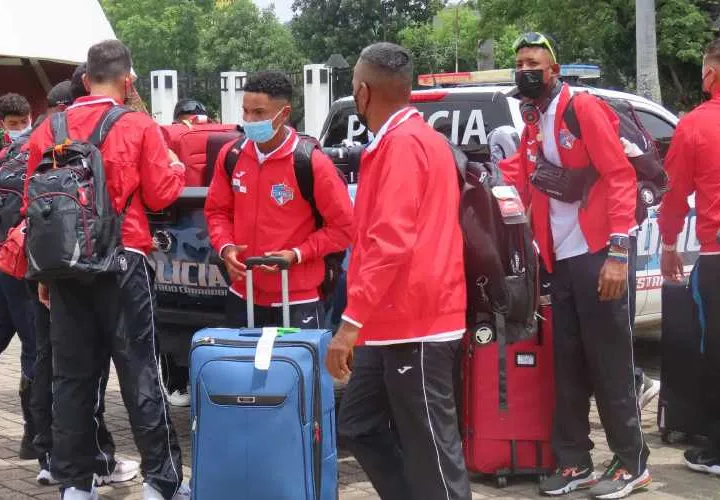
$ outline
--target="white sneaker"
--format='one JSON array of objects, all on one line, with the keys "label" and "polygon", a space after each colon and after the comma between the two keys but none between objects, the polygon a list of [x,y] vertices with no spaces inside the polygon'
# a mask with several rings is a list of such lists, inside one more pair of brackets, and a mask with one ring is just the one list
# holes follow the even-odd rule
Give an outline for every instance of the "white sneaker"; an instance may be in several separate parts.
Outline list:
[{"label": "white sneaker", "polygon": [[[143,500],[164,500],[164,498],[160,492],[147,483],[143,483]],[[186,484],[182,484],[176,493],[172,498],[172,500],[189,500],[191,497],[191,490]]]},{"label": "white sneaker", "polygon": [[168,396],[168,401],[172,406],[179,407],[189,407],[191,402],[191,398],[187,389],[183,391],[178,389]]},{"label": "white sneaker", "polygon": [[92,490],[93,491],[89,492],[72,487],[64,490],[61,494],[61,500],[99,500],[97,489],[93,486]]},{"label": "white sneaker", "polygon": [[112,473],[108,476],[100,476],[97,480],[97,485],[101,486],[113,483],[119,483],[129,481],[136,477],[139,471],[139,463],[135,461],[131,460],[116,458],[116,464]]},{"label": "white sneaker", "polygon": [[640,391],[640,396],[639,405],[641,409],[645,408],[659,393],[661,388],[661,384],[660,381],[644,376]]},{"label": "white sneaker", "polygon": [[55,480],[49,470],[45,469],[41,469],[37,476],[36,481],[41,485],[46,486],[50,486],[59,484],[59,481]]}]

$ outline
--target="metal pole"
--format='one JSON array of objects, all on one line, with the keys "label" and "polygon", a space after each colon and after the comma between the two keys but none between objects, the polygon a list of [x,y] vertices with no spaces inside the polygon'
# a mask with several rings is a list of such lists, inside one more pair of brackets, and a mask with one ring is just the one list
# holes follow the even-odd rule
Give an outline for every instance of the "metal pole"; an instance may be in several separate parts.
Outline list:
[{"label": "metal pole", "polygon": [[459,72],[458,56],[459,36],[459,9],[460,1],[456,2],[455,29],[455,73]]}]

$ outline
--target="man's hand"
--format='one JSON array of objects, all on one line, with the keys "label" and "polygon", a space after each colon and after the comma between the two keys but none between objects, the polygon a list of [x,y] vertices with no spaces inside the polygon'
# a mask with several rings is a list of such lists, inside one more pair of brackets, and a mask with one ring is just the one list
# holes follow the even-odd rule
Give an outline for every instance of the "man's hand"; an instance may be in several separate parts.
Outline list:
[{"label": "man's hand", "polygon": [[167,152],[168,152],[168,156],[170,163],[179,162],[180,162],[179,158],[175,152],[170,149],[168,149]]},{"label": "man's hand", "polygon": [[[267,257],[279,257],[286,261],[290,266],[297,262],[297,257],[296,253],[292,250],[283,250],[276,252],[266,252],[265,255]],[[277,265],[273,266],[269,266],[263,265],[261,269],[268,272],[278,272],[279,268]]]},{"label": "man's hand", "polygon": [[661,270],[663,278],[666,280],[677,282],[681,281],[684,277],[684,263],[682,258],[676,250],[667,250],[663,249],[661,253]]},{"label": "man's hand", "polygon": [[345,379],[351,372],[352,361],[353,357],[353,349],[358,336],[359,330],[356,326],[343,321],[339,329],[333,338],[329,346],[326,361],[326,365],[329,372],[334,378],[341,380]]},{"label": "man's hand", "polygon": [[38,291],[39,301],[46,307],[50,310],[50,303],[49,290],[46,284],[40,282],[38,285]]},{"label": "man's hand", "polygon": [[247,248],[247,245],[234,245],[230,246],[226,246],[222,251],[221,257],[224,261],[230,277],[233,282],[245,276],[246,270],[245,264],[240,260],[242,255]]},{"label": "man's hand", "polygon": [[602,301],[610,301],[620,299],[628,286],[628,264],[612,258],[607,258],[601,270],[598,287],[599,299]]}]

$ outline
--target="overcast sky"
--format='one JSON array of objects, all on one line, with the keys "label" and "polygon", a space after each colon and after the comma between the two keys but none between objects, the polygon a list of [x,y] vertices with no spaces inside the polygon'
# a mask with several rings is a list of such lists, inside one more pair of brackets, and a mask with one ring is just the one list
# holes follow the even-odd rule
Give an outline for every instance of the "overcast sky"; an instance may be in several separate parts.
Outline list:
[{"label": "overcast sky", "polygon": [[280,21],[284,23],[291,20],[292,16],[292,6],[293,0],[253,0],[255,4],[262,8],[264,8],[272,4],[276,5],[275,6],[275,12]]}]

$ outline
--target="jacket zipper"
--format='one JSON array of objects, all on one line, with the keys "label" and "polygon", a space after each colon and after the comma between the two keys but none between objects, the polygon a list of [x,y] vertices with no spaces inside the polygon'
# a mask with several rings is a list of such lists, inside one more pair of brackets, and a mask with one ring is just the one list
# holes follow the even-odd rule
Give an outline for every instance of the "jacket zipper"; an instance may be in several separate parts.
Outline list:
[{"label": "jacket zipper", "polygon": [[[316,500],[320,500],[322,474],[321,476],[322,446],[323,442],[321,428],[319,420],[322,415],[322,410],[320,393],[321,387],[319,361],[319,355],[317,350],[313,344],[306,342],[283,342],[278,346],[283,347],[301,347],[306,349],[311,353],[313,360],[313,371],[314,377],[313,384],[314,388],[313,395],[313,449],[315,489]],[[208,336],[200,339],[192,344],[191,353],[197,346],[208,345],[212,345],[230,347],[255,347],[258,342],[223,339],[218,339]],[[304,400],[304,393],[301,398]]]}]

